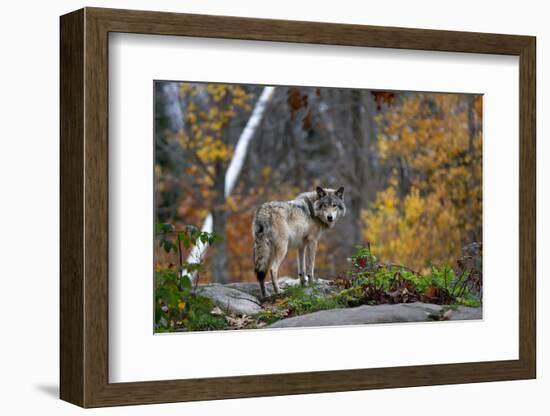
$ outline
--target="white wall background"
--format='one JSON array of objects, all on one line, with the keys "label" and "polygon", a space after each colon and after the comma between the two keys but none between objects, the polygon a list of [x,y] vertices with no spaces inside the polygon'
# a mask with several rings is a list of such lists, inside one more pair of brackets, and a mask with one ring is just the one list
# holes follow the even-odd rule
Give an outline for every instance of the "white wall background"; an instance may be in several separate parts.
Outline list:
[{"label": "white wall background", "polygon": [[497,414],[545,414],[550,406],[546,399],[550,386],[550,362],[544,354],[550,332],[542,330],[549,313],[541,301],[550,295],[550,286],[543,281],[550,263],[544,256],[544,247],[550,237],[550,227],[541,214],[550,207],[549,191],[542,189],[550,171],[542,165],[550,162],[550,150],[542,126],[545,113],[544,102],[550,101],[550,92],[545,62],[550,55],[550,29],[545,2],[532,0],[514,1],[470,1],[447,3],[439,1],[405,0],[367,3],[351,0],[328,1],[284,0],[270,1],[234,0],[224,3],[214,0],[158,0],[84,1],[54,0],[46,2],[20,0],[1,4],[0,20],[2,60],[0,66],[0,180],[3,202],[0,206],[0,265],[2,341],[0,345],[0,408],[4,414],[45,414],[66,415],[84,412],[78,408],[58,400],[58,173],[59,154],[58,139],[59,39],[58,16],[83,6],[96,6],[303,20],[536,35],[538,43],[538,129],[538,300],[539,359],[538,380],[331,394],[324,394],[181,404],[173,404],[87,411],[88,414],[142,414],[245,415],[249,414],[276,415],[308,412],[323,416],[341,413],[430,415]]}]

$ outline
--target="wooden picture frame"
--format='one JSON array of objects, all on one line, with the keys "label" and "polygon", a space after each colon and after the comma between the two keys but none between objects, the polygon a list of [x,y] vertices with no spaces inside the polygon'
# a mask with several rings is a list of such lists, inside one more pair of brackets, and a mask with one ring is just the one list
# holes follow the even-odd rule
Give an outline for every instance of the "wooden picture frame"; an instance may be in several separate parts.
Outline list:
[{"label": "wooden picture frame", "polygon": [[[60,352],[60,395],[62,399],[83,407],[93,407],[327,392],[536,378],[536,305],[535,301],[536,265],[535,115],[536,97],[535,81],[536,46],[535,37],[336,24],[92,8],[86,8],[62,16],[60,21],[61,105],[61,141]],[[518,148],[520,156],[519,215],[520,248],[519,293],[519,359],[515,360],[298,373],[123,383],[109,383],[108,372],[108,41],[110,32],[305,43],[509,55],[518,56],[520,69],[519,92],[520,141]]]}]

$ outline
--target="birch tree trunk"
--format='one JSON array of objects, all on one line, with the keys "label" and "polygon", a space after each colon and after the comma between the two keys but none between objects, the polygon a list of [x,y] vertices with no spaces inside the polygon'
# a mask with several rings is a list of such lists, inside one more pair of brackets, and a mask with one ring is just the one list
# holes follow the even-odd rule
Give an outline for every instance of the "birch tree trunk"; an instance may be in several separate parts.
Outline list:
[{"label": "birch tree trunk", "polygon": [[[274,87],[265,87],[257,101],[250,117],[237,142],[232,159],[225,174],[225,180],[220,182],[217,187],[217,195],[212,212],[208,214],[201,228],[203,232],[208,232],[217,231],[223,238],[226,220],[225,203],[225,197],[229,195],[236,183],[245,161],[249,144],[262,120],[267,106],[273,96]],[[225,276],[225,264],[227,260],[225,252],[225,242],[221,241],[218,245],[216,256],[219,256],[213,262],[213,272],[214,280],[219,283],[223,283],[227,280]],[[208,245],[199,242],[192,250],[187,260],[189,262],[200,262],[205,255]],[[192,275],[193,281],[196,276]]]},{"label": "birch tree trunk", "polygon": [[165,108],[166,114],[170,123],[170,128],[173,132],[177,132],[184,128],[184,124],[183,109],[180,100],[179,89],[177,83],[172,82],[168,82],[163,85],[163,91],[165,99]]}]

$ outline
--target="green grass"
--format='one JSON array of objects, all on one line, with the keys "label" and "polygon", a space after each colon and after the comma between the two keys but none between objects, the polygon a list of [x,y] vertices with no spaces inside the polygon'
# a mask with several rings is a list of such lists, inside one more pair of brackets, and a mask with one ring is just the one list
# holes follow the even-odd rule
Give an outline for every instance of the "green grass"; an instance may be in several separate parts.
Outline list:
[{"label": "green grass", "polygon": [[266,310],[257,315],[258,320],[265,323],[270,324],[282,319],[289,317],[302,315],[322,310],[341,308],[345,306],[337,297],[331,294],[327,294],[318,287],[312,286],[305,287],[299,286],[295,286],[286,288],[281,298],[277,301],[273,307]]},{"label": "green grass", "polygon": [[337,298],[331,295],[328,295],[314,286],[305,288],[306,287],[297,286],[288,288],[285,293],[288,298],[288,305],[293,315],[301,315],[321,310],[340,308],[344,306]]},{"label": "green grass", "polygon": [[186,319],[182,321],[183,325],[188,331],[193,331],[224,330],[227,326],[227,321],[221,316],[212,315],[211,312],[215,305],[213,303],[210,299],[196,294],[195,296],[188,298],[189,307]]},{"label": "green grass", "polygon": [[172,269],[157,270],[155,274],[156,279],[155,296],[156,303],[155,316],[155,332],[194,331],[221,330],[227,328],[227,322],[222,316],[212,315],[211,311],[215,306],[211,299],[194,292],[190,280],[187,276],[183,277],[179,277],[178,272]]},{"label": "green grass", "polygon": [[286,311],[282,309],[278,308],[271,309],[267,309],[262,311],[256,316],[259,322],[263,322],[269,325],[282,319],[286,318]]}]

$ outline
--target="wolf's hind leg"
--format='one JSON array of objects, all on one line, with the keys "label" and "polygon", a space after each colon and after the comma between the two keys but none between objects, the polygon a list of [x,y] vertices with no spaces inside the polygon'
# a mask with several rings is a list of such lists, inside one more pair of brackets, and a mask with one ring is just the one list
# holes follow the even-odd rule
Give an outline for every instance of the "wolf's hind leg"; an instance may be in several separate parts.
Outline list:
[{"label": "wolf's hind leg", "polygon": [[262,299],[265,299],[266,297],[266,293],[265,284],[264,279],[265,281],[265,272],[262,272],[258,271],[257,274],[257,279],[259,283],[260,287],[261,295]]},{"label": "wolf's hind leg", "polygon": [[272,267],[271,271],[271,275],[272,279],[274,293],[276,294],[280,293],[280,289],[277,278],[278,271],[274,268]]},{"label": "wolf's hind leg", "polygon": [[306,274],[308,277],[309,284],[312,285],[315,281],[314,272],[315,258],[317,247],[317,240],[308,240],[306,244],[305,260]]},{"label": "wolf's hind leg", "polygon": [[280,292],[278,281],[278,270],[285,257],[287,253],[288,243],[280,243],[275,248],[275,257],[271,265],[271,273],[273,288],[276,294]]},{"label": "wolf's hind leg", "polygon": [[305,286],[306,284],[305,271],[305,247],[300,247],[302,248],[298,248],[297,261],[298,276],[299,276],[301,286]]}]

